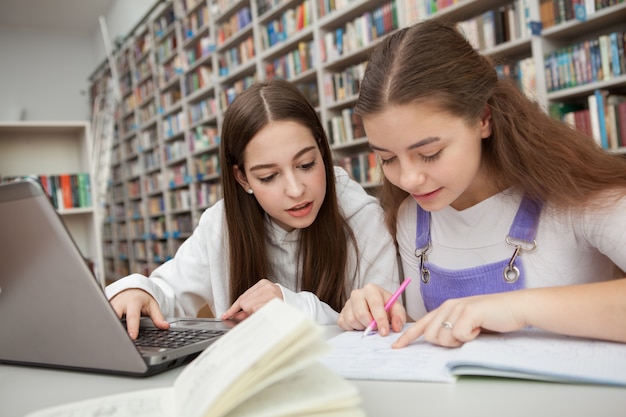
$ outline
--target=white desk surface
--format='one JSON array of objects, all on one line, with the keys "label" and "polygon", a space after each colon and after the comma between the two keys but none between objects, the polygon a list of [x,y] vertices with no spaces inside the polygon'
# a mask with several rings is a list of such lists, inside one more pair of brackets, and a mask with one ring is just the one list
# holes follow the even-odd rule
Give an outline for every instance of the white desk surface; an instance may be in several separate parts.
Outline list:
[{"label": "white desk surface", "polygon": [[[626,388],[591,385],[575,385],[493,378],[472,378],[462,377],[455,383],[393,382],[383,381],[353,381],[362,394],[364,409],[369,417],[440,416],[485,417],[489,416],[508,417],[526,416],[533,417],[547,416],[564,417],[626,417]],[[23,417],[27,412],[68,402],[122,392],[172,385],[182,368],[172,370],[146,378],[125,377],[29,367],[0,365],[0,417]],[[339,329],[329,329],[329,335],[337,334]]]}]

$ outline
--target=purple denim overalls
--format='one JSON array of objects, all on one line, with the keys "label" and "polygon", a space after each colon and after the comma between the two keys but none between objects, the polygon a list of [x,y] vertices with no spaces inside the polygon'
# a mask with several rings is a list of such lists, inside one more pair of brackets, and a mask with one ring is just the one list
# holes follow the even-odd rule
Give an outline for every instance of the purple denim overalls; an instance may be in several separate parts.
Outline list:
[{"label": "purple denim overalls", "polygon": [[495,293],[521,289],[525,287],[525,278],[523,264],[519,257],[523,251],[533,251],[537,245],[535,239],[542,203],[524,197],[517,212],[505,241],[514,248],[512,257],[499,262],[465,269],[453,270],[439,267],[428,262],[427,253],[430,248],[430,213],[423,210],[418,204],[417,211],[416,247],[415,254],[420,259],[421,274],[420,290],[427,312],[436,308],[447,299],[490,293]]}]

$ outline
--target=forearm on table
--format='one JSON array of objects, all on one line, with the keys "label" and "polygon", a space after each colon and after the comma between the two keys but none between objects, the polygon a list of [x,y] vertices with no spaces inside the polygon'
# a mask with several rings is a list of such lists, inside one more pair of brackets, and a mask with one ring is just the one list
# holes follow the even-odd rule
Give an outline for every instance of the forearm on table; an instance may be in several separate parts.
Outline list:
[{"label": "forearm on table", "polygon": [[532,289],[521,291],[519,295],[523,297],[522,303],[526,322],[530,325],[547,330],[564,334],[596,338],[622,342],[626,342],[626,278],[598,283],[569,286]]}]

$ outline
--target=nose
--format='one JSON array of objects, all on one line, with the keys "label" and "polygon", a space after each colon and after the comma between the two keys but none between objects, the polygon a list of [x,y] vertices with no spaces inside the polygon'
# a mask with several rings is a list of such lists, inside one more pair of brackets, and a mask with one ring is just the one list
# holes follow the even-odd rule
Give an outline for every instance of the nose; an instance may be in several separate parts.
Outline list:
[{"label": "nose", "polygon": [[399,183],[399,187],[408,192],[411,192],[417,189],[421,186],[426,182],[426,174],[422,168],[417,164],[401,164],[400,169]]},{"label": "nose", "polygon": [[303,183],[298,179],[297,175],[292,173],[284,175],[286,179],[285,186],[285,192],[287,196],[294,198],[300,197],[304,193],[305,187]]}]

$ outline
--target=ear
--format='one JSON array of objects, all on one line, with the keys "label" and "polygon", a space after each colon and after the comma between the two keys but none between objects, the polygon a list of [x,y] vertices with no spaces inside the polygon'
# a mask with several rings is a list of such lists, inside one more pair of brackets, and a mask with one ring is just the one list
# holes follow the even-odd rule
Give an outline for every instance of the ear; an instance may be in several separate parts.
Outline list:
[{"label": "ear", "polygon": [[242,187],[246,192],[250,187],[245,174],[241,169],[239,169],[238,165],[234,165],[233,168],[233,173],[236,180]]},{"label": "ear", "polygon": [[484,139],[489,138],[492,134],[493,129],[492,128],[492,117],[490,105],[486,104],[483,114],[481,118],[481,137]]}]

